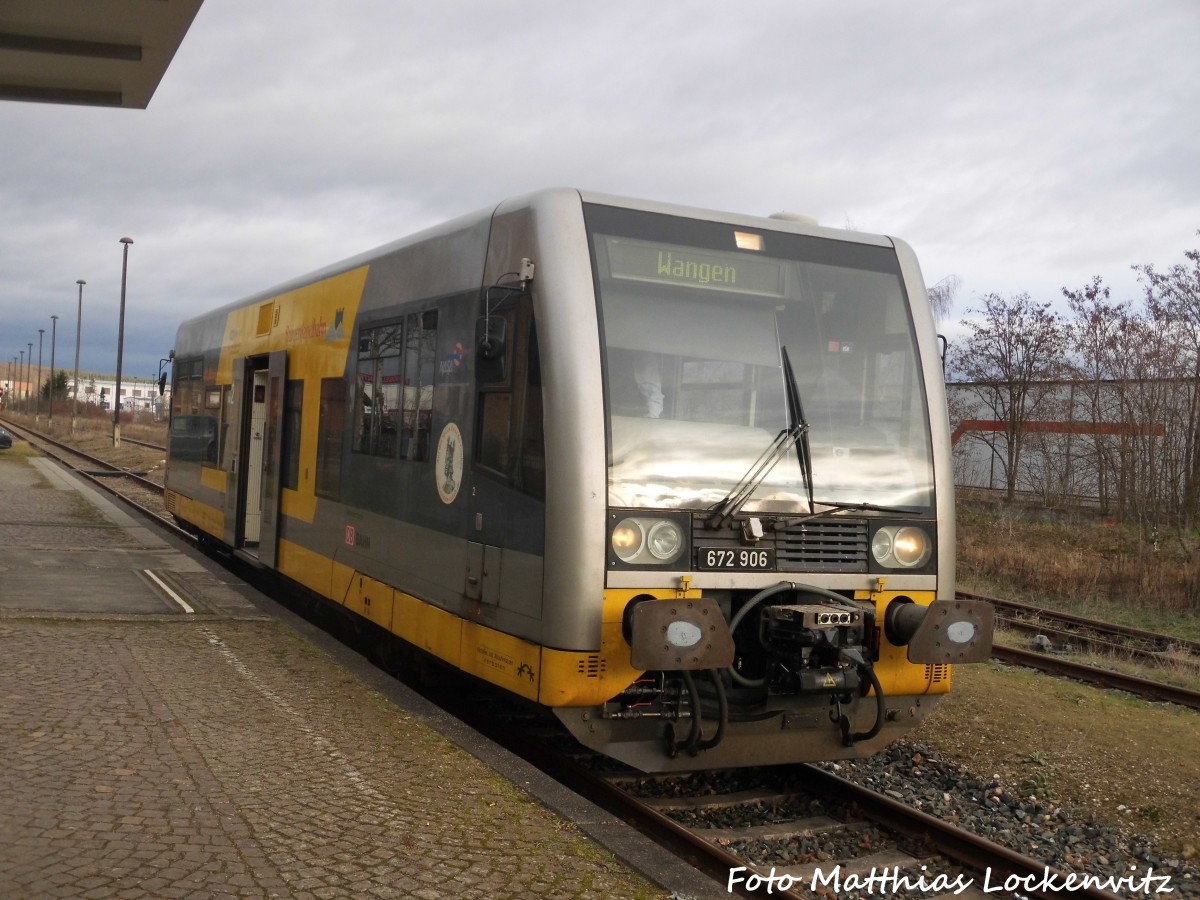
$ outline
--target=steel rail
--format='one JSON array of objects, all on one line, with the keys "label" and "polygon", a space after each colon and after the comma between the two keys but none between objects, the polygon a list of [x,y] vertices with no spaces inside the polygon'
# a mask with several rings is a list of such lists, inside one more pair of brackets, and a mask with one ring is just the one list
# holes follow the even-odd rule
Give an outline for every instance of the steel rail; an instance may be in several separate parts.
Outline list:
[{"label": "steel rail", "polygon": [[1190,689],[1067,660],[1050,653],[1036,652],[994,644],[992,653],[993,657],[1003,662],[1029,668],[1110,689],[1119,690],[1159,702],[1169,702],[1200,711],[1200,692]]},{"label": "steel rail", "polygon": [[1060,622],[1089,629],[1098,633],[1140,640],[1156,645],[1182,649],[1194,655],[1200,655],[1200,642],[1128,626],[1097,621],[1073,614],[1060,612],[1020,602],[988,596],[966,591],[956,591],[956,595],[966,599],[982,600],[990,603],[998,609],[1011,611],[1031,616],[1037,616],[1052,622]]},{"label": "steel rail", "polygon": [[[131,480],[148,490],[159,493],[165,493],[164,487],[139,474],[77,449],[66,443],[23,425],[14,425],[6,421],[5,426],[16,435],[22,435],[28,441],[31,435],[38,441],[86,460],[91,464],[104,471],[100,474],[87,472],[77,466],[69,466],[73,470],[94,480],[98,477],[122,476]],[[61,457],[55,456],[61,462],[68,465]]]},{"label": "steel rail", "polygon": [[[806,786],[828,795],[856,803],[868,816],[915,838],[925,839],[947,856],[969,867],[983,871],[1003,873],[1001,880],[1013,875],[1022,881],[1020,893],[1050,900],[1062,900],[1062,888],[1039,889],[1033,886],[1055,876],[1062,885],[1070,876],[1039,861],[946,822],[885,795],[849,781],[835,774],[813,766],[805,766],[813,781]],[[1096,888],[1079,887],[1069,892],[1068,896],[1108,900],[1120,900],[1119,895]],[[1077,881],[1084,876],[1076,875]]]},{"label": "steel rail", "polygon": [[167,447],[153,443],[132,438],[122,435],[121,438],[122,443],[130,443],[139,446],[161,451],[165,453],[167,451]]}]

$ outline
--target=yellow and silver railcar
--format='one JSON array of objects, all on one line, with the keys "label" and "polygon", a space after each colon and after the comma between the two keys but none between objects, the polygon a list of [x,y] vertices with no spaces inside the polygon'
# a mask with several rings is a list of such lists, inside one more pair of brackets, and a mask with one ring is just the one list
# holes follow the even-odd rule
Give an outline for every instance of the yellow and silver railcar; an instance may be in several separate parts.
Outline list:
[{"label": "yellow and silver railcar", "polygon": [[952,470],[938,345],[917,261],[906,244],[890,238],[823,228],[805,221],[717,213],[560,189],[513,200],[340,263],[184,323],[176,340],[167,490],[169,508],[182,523],[464,672],[554,710],[581,742],[645,770],[681,770],[867,755],[919,722],[949,688],[951,664],[983,658],[990,645],[990,609],[955,600]]}]

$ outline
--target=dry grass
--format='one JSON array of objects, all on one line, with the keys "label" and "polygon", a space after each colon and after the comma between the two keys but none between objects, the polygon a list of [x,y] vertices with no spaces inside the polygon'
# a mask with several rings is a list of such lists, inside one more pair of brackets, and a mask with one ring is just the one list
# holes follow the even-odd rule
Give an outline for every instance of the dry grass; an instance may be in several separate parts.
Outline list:
[{"label": "dry grass", "polygon": [[1200,641],[1200,557],[1183,549],[1176,540],[1147,543],[1139,538],[1136,529],[1119,523],[1087,517],[1051,517],[1046,511],[981,503],[961,503],[958,512],[958,581],[962,588]]},{"label": "dry grass", "polygon": [[[1195,858],[1200,824],[1198,809],[1200,714],[1180,707],[1149,702],[1034,673],[993,664],[955,667],[953,691],[922,728],[920,737],[981,775],[996,774],[1011,786],[1075,810],[1094,814],[1155,838],[1165,851]],[[987,503],[961,503],[958,518],[958,572],[960,588],[1200,641],[1200,560],[1171,542],[1145,543],[1134,528],[1116,522]],[[1196,660],[1184,659],[1164,670],[1147,670],[1111,654],[1079,660],[1196,687]]]},{"label": "dry grass", "polygon": [[1200,715],[1180,707],[1158,704],[994,663],[955,667],[953,689],[914,736],[982,777],[995,775],[1011,789],[1084,814],[1091,814],[1153,838],[1166,854],[1196,858],[1200,823],[1196,789],[1200,782],[1200,756],[1193,752],[1200,741]]}]

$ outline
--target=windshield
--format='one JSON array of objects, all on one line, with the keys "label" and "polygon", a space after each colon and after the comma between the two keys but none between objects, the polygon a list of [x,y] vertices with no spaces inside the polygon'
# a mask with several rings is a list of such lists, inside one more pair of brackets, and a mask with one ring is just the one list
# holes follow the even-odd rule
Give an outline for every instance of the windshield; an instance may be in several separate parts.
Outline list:
[{"label": "windshield", "polygon": [[[588,207],[588,221],[602,321],[609,434],[609,505],[632,508],[707,510],[724,499],[789,423],[780,347],[788,348],[811,445],[813,495],[818,502],[931,508],[933,501],[931,452],[925,398],[910,315],[895,253],[891,249],[597,206]],[[810,511],[804,477],[794,450],[777,463],[744,506],[745,511],[788,515]]]}]

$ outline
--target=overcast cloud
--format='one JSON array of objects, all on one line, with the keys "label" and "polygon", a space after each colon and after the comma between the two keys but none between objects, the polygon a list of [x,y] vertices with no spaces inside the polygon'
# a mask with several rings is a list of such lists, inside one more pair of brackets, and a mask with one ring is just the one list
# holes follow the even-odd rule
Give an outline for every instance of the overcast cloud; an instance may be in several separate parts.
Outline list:
[{"label": "overcast cloud", "polygon": [[1173,265],[1200,242],[1200,5],[1195,0],[875,3],[822,0],[765,3],[611,1],[606,3],[364,0],[206,0],[147,111],[0,103],[0,362],[10,361],[45,329],[44,365],[50,365],[50,315],[58,314],[57,364],[73,364],[77,279],[85,279],[82,368],[114,370],[123,236],[130,237],[125,373],[153,376],[181,319],[450,218],[538,188],[565,185],[743,213],[805,212],[830,225],[897,235],[914,246],[929,285],[951,274],[961,278],[955,320],[982,294],[1027,292],[1046,301],[1101,274],[1121,299],[1141,294],[1131,264]]}]

